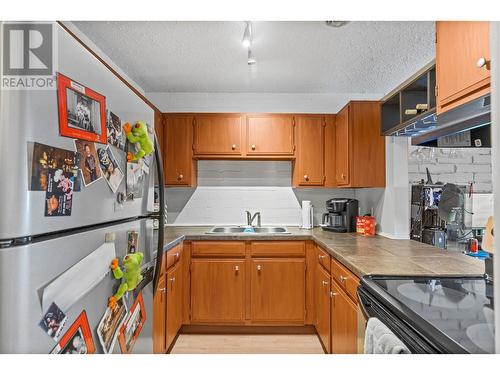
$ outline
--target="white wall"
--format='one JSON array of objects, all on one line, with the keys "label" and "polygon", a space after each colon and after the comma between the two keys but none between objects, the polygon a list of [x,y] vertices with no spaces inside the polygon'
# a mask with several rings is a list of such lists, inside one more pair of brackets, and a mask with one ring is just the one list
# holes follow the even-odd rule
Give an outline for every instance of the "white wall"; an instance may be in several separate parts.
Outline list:
[{"label": "white wall", "polygon": [[491,148],[463,148],[451,149],[447,148],[437,149],[432,149],[416,146],[409,146],[409,183],[417,183],[422,179],[427,180],[426,172],[426,168],[428,168],[434,183],[439,182],[461,184],[465,185],[474,181],[474,192],[483,193],[492,193],[492,185]]},{"label": "white wall", "polygon": [[363,94],[349,93],[337,94],[315,93],[311,94],[305,93],[301,94],[289,93],[170,93],[149,93],[145,95],[163,112],[242,112],[265,113],[337,113],[349,100],[379,100],[384,94]]}]

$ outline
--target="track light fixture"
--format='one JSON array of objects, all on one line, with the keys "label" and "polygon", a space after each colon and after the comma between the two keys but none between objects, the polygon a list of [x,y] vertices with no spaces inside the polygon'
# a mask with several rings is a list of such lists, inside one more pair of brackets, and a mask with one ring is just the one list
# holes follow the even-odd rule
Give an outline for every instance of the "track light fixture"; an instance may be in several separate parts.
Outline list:
[{"label": "track light fixture", "polygon": [[251,46],[253,37],[252,32],[252,25],[250,21],[246,21],[246,25],[242,41],[242,45],[246,48],[248,48]]}]

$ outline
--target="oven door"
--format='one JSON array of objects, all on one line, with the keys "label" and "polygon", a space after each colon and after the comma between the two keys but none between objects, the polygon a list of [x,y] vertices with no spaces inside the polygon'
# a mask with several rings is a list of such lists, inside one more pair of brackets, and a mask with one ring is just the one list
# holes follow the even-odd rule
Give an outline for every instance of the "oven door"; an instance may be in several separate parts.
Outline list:
[{"label": "oven door", "polygon": [[357,291],[359,302],[360,300],[360,309],[365,319],[367,320],[372,317],[376,317],[388,327],[408,348],[411,352],[416,354],[435,353],[441,353],[441,351],[422,337],[416,329],[388,309],[368,290],[360,284]]}]

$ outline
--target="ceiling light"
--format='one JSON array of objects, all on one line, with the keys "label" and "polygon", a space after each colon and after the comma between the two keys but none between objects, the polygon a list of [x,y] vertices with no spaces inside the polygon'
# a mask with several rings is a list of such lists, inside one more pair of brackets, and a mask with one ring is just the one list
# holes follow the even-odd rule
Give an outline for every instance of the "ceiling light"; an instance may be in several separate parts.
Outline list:
[{"label": "ceiling light", "polygon": [[252,26],[250,21],[246,21],[246,25],[242,41],[242,45],[246,48],[248,48],[251,46],[253,37],[252,32]]},{"label": "ceiling light", "polygon": [[331,27],[338,28],[344,26],[350,22],[348,21],[325,21],[326,25]]},{"label": "ceiling light", "polygon": [[251,49],[249,47],[248,52],[248,56],[247,63],[248,65],[252,65],[256,64],[256,60],[252,53]]}]

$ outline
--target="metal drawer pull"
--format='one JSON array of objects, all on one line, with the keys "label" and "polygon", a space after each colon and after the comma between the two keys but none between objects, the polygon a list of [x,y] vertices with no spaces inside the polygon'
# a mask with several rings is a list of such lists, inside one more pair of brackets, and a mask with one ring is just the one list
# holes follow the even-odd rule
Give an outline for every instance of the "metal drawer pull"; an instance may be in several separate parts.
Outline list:
[{"label": "metal drawer pull", "polygon": [[485,59],[484,57],[480,57],[477,61],[476,63],[476,67],[479,68],[483,68],[483,67],[489,70],[490,68],[490,61]]},{"label": "metal drawer pull", "polygon": [[172,282],[172,285],[175,281],[175,277],[171,278],[168,280]]},{"label": "metal drawer pull", "polygon": [[341,282],[345,282],[348,278],[348,277],[340,275],[340,280]]},{"label": "metal drawer pull", "polygon": [[318,256],[319,260],[326,258],[326,256],[324,255],[320,255]]},{"label": "metal drawer pull", "polygon": [[324,286],[325,286],[329,284],[329,282],[328,281],[324,281],[323,279],[322,284]]},{"label": "metal drawer pull", "polygon": [[239,266],[235,266],[235,272],[238,272],[239,270]]},{"label": "metal drawer pull", "polygon": [[235,150],[236,149],[236,145],[234,144],[231,146],[232,150]]},{"label": "metal drawer pull", "polygon": [[254,145],[251,145],[252,150],[255,150],[256,149],[256,145],[252,144]]},{"label": "metal drawer pull", "polygon": [[333,298],[339,294],[335,292],[330,292],[330,297]]},{"label": "metal drawer pull", "polygon": [[261,271],[262,270],[262,266],[261,265],[257,265],[257,271]]},{"label": "metal drawer pull", "polygon": [[180,253],[178,252],[173,255],[177,258],[181,257],[180,256]]},{"label": "metal drawer pull", "polygon": [[162,293],[164,293],[166,290],[166,288],[161,288],[158,290]]}]

